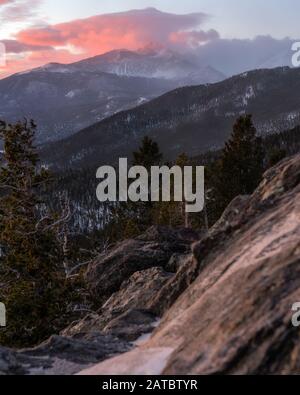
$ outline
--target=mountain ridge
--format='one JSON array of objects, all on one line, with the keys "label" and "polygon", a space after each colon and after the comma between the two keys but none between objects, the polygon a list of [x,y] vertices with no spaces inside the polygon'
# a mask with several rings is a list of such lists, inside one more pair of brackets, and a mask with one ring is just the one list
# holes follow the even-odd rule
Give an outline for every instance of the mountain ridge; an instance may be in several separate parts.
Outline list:
[{"label": "mountain ridge", "polygon": [[[167,159],[172,159],[184,151],[191,157],[203,152],[220,148],[228,137],[235,119],[240,115],[247,113],[252,113],[259,133],[266,134],[291,128],[300,123],[300,69],[291,69],[287,67],[283,68],[256,70],[235,76],[215,84],[178,88],[136,108],[119,113],[79,132],[70,138],[44,148],[41,152],[43,159],[48,163],[55,161],[58,166],[66,167],[70,166],[79,167],[92,164],[113,163],[118,157],[129,155],[139,144],[142,137],[148,135],[158,141]],[[295,87],[292,91],[289,86]]]},{"label": "mountain ridge", "polygon": [[199,66],[196,61],[191,61],[190,57],[171,51],[155,49],[149,49],[142,52],[137,52],[125,50],[113,51],[108,53],[69,64],[52,63],[30,70],[15,74],[0,81],[0,117],[10,123],[24,118],[33,118],[39,126],[39,132],[37,136],[37,143],[59,140],[75,133],[84,128],[125,109],[133,108],[177,87],[189,84],[196,84],[219,81],[226,77],[222,74],[208,66]]}]

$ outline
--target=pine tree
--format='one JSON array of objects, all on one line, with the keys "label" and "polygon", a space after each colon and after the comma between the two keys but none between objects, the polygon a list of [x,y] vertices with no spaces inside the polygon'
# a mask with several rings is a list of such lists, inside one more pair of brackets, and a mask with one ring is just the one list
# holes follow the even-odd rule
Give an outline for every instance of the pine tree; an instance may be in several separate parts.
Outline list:
[{"label": "pine tree", "polygon": [[[163,156],[159,148],[158,143],[154,141],[146,135],[142,141],[138,151],[133,152],[133,166],[141,166],[145,167],[150,174],[152,166],[158,166],[161,164]],[[149,183],[148,187],[149,191],[149,201],[147,202],[128,203],[128,208],[131,208],[131,212],[130,219],[133,220],[133,216],[137,228],[142,231],[153,225],[154,204],[151,202],[150,177],[149,178]]]},{"label": "pine tree", "polygon": [[154,141],[147,136],[145,136],[140,147],[138,151],[134,152],[133,153],[133,165],[136,166],[143,166],[149,171],[151,167],[152,166],[156,166],[160,164],[162,159],[162,155],[159,149],[158,143]]},{"label": "pine tree", "polygon": [[[154,213],[155,222],[161,225],[171,226],[176,227],[189,227],[189,217],[187,212],[186,214],[186,205],[185,201],[179,202],[174,201],[174,196],[171,196],[171,202],[159,202],[155,204]],[[178,166],[182,169],[182,173],[185,166],[189,165],[189,160],[188,156],[184,153],[183,153],[178,156],[174,165]],[[172,176],[171,181],[171,191],[175,190],[174,189],[174,179]],[[183,176],[182,181],[183,183]]]},{"label": "pine tree", "polygon": [[264,155],[261,138],[256,135],[256,130],[253,124],[251,115],[246,115],[238,118],[233,127],[233,131],[230,138],[222,152],[221,157],[214,168],[214,189],[217,194],[215,198],[218,200],[221,211],[237,196],[251,194],[258,185],[262,177],[263,171],[263,165]]},{"label": "pine tree", "polygon": [[45,207],[40,197],[40,192],[44,185],[49,179],[49,173],[38,167],[38,156],[33,143],[36,128],[33,122],[29,123],[25,122],[14,125],[9,125],[0,121],[0,135],[4,142],[4,155],[0,172],[0,243],[2,250],[2,255],[0,259],[0,300],[5,303],[7,310],[7,326],[0,334],[0,344],[8,346],[21,347],[33,345],[53,334],[58,332],[62,327],[68,303],[67,297],[69,289],[62,266],[62,253],[56,235],[55,224],[58,220],[45,212]]}]

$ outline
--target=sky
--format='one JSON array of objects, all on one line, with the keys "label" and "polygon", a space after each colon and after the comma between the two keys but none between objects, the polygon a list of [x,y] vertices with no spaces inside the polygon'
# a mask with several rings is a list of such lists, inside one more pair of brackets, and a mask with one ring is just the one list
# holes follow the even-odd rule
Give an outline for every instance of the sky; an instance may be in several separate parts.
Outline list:
[{"label": "sky", "polygon": [[[135,50],[154,43],[180,50],[202,48],[223,40],[227,44],[237,39],[250,40],[256,45],[255,36],[271,36],[273,40],[272,45],[289,36],[293,41],[300,37],[299,19],[300,15],[300,0],[274,0],[270,1],[254,0],[186,0],[182,1],[168,0],[58,0],[0,0],[0,78],[18,71],[29,69],[50,62],[58,62],[67,63],[115,49],[124,48]],[[4,47],[6,50],[5,65],[3,59]],[[259,43],[261,52],[261,40]]]},{"label": "sky", "polygon": [[[258,0],[186,0],[182,1],[168,0],[89,0],[72,2],[71,0],[49,0],[44,2],[42,9],[49,16],[53,22],[85,17],[97,14],[110,13],[150,7],[156,8],[162,11],[180,14],[199,12],[203,12],[211,15],[210,25],[220,32],[224,38],[250,38],[256,35],[269,34],[277,38],[282,38],[287,36],[294,37],[299,37],[299,29],[300,4],[299,0],[272,0],[268,1]],[[70,14],[70,4],[72,4],[72,11]]]}]

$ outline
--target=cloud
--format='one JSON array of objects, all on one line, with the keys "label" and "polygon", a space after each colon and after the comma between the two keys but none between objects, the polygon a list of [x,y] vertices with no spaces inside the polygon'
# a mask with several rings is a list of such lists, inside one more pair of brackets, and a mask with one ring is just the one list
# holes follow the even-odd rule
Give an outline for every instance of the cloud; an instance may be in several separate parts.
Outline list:
[{"label": "cloud", "polygon": [[280,39],[282,40],[275,39],[270,36],[258,36],[253,39],[219,39],[213,40],[198,49],[198,57],[201,62],[213,66],[229,76],[249,70],[260,68],[271,68],[285,65],[292,66],[291,62],[292,56],[291,46],[294,41],[288,38]]},{"label": "cloud", "polygon": [[[183,44],[183,37],[176,42],[176,34],[187,30],[196,29],[207,19],[207,15],[203,13],[196,13],[184,15],[179,15],[161,12],[155,9],[151,8],[143,10],[135,10],[127,12],[94,16],[86,19],[76,20],[69,22],[41,28],[27,29],[20,32],[17,36],[18,40],[25,43],[35,45],[67,46],[69,45],[84,50],[87,55],[95,55],[115,49],[124,48],[135,50],[140,48],[146,45],[150,42],[157,42],[164,45]],[[198,42],[206,32],[200,32],[194,31],[195,39],[198,32]]]},{"label": "cloud", "polygon": [[14,45],[18,45],[17,52],[8,52],[6,58],[6,63],[5,67],[0,68],[0,78],[6,77],[15,73],[27,70],[38,67],[46,63],[50,62],[66,63],[70,61],[75,61],[81,58],[76,55],[71,55],[69,51],[64,49],[59,49],[55,50],[51,48],[47,49],[43,49],[35,47],[31,48],[31,52],[27,52],[29,48],[25,48],[26,52],[19,52],[20,47],[18,43]]},{"label": "cloud", "polygon": [[220,38],[219,34],[216,30],[212,29],[208,31],[183,31],[175,32],[170,34],[170,39],[171,43],[190,47],[197,47],[213,40]]},{"label": "cloud", "polygon": [[24,22],[24,21],[28,22],[36,16],[37,10],[42,0],[0,0],[0,23]]},{"label": "cloud", "polygon": [[[13,70],[24,69],[30,64],[34,67],[38,65],[39,59],[41,63],[65,61],[66,63],[101,54],[111,50],[125,48],[131,50],[136,50],[144,47],[152,43],[157,43],[164,46],[176,48],[183,48],[198,45],[218,36],[217,32],[199,30],[199,28],[209,17],[203,13],[194,13],[182,15],[161,12],[153,8],[148,8],[143,10],[135,10],[113,14],[97,15],[92,17],[59,24],[29,27],[18,32],[14,40],[6,43],[12,56],[10,57],[15,63],[10,65]],[[13,20],[23,19],[27,20],[33,17],[36,8],[40,0],[13,0],[0,14],[0,19]]]},{"label": "cloud", "polygon": [[[229,75],[260,67],[273,67],[285,64],[289,64],[291,43],[290,39],[277,40],[267,36],[258,37],[252,40],[222,39],[215,29],[204,30],[203,25],[210,17],[203,13],[194,13],[182,15],[161,12],[153,8],[141,10],[134,10],[126,12],[94,16],[89,18],[75,20],[65,23],[37,26],[23,29],[16,34],[13,40],[6,41],[7,50],[9,55],[6,69],[0,71],[0,77],[18,71],[39,66],[49,62],[55,62],[68,63],[107,52],[111,50],[125,48],[131,50],[136,50],[148,46],[150,42],[178,50],[191,50],[196,53],[201,63],[211,66]],[[10,2],[10,5],[2,8],[16,7],[15,17],[23,15],[30,20],[40,0],[0,0],[0,19],[2,4]]]},{"label": "cloud", "polygon": [[30,52],[43,51],[47,50],[49,51],[53,50],[53,48],[49,46],[39,46],[22,43],[16,40],[2,40],[1,42],[5,47],[6,53],[9,54],[16,54]]}]

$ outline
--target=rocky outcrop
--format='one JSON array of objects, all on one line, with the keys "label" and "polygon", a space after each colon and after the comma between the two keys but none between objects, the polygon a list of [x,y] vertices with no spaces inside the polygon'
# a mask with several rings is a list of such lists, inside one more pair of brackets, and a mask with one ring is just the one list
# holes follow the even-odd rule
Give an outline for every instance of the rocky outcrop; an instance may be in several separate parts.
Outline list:
[{"label": "rocky outcrop", "polygon": [[0,347],[0,375],[38,375],[45,374],[49,375],[60,374],[74,374],[89,366],[113,356],[129,350],[131,347],[129,344],[111,336],[98,333],[94,333],[84,338],[70,338],[59,336],[53,336],[48,340],[39,346],[31,349],[15,351]]},{"label": "rocky outcrop", "polygon": [[107,255],[98,257],[88,268],[86,275],[86,279],[95,297],[99,301],[101,306],[97,312],[88,315],[83,319],[70,325],[62,334],[63,336],[86,335],[96,332],[112,335],[129,342],[137,340],[140,336],[153,330],[157,322],[157,316],[152,306],[153,300],[174,275],[178,268],[183,265],[191,249],[192,243],[200,237],[197,233],[189,229],[181,229],[173,230],[167,227],[153,226],[140,236],[135,239],[124,241],[113,248]]},{"label": "rocky outcrop", "polygon": [[86,275],[86,280],[88,283],[91,291],[99,301],[104,302],[114,293],[118,291],[123,283],[131,277],[134,273],[156,267],[165,268],[173,254],[181,254],[189,252],[191,243],[199,238],[197,233],[187,229],[178,230],[174,230],[164,227],[152,227],[143,235],[132,240],[127,240],[121,243],[114,248],[107,254],[95,260],[88,268]]},{"label": "rocky outcrop", "polygon": [[82,336],[92,333],[101,331],[103,333],[113,335],[128,341],[133,341],[140,337],[141,335],[152,331],[156,321],[156,316],[150,311],[149,306],[152,299],[168,281],[174,275],[171,273],[167,273],[162,268],[158,267],[135,273],[121,285],[120,290],[111,296],[97,313],[87,315],[84,319],[72,325],[62,333],[66,336],[72,336],[80,334]]},{"label": "rocky outcrop", "polygon": [[220,221],[212,228],[210,232],[193,246],[193,254],[174,276],[170,278],[152,303],[152,307],[155,312],[163,315],[162,321],[150,339],[138,349],[106,361],[83,372],[84,374],[127,373],[201,374],[300,374],[300,330],[292,325],[292,305],[296,302],[300,302],[300,154],[284,161],[266,173],[261,184],[252,196],[237,198],[226,211]]},{"label": "rocky outcrop", "polygon": [[107,256],[95,260],[88,269],[86,277],[89,284],[99,299],[105,301],[97,312],[87,315],[84,319],[73,323],[58,336],[54,336],[39,346],[30,350],[12,351],[0,347],[0,374],[72,374],[110,357],[127,351],[133,347],[132,342],[144,335],[152,332],[157,325],[157,317],[150,308],[152,299],[175,274],[171,272],[176,270],[176,265],[180,265],[181,257],[191,250],[191,243],[199,238],[195,232],[187,229],[173,230],[164,227],[152,227],[146,233],[135,239],[126,241],[113,248]]},{"label": "rocky outcrop", "polygon": [[18,360],[16,355],[17,354],[12,351],[6,348],[0,347],[0,376],[3,375],[21,375],[26,373],[26,371],[22,366],[22,365]]},{"label": "rocky outcrop", "polygon": [[88,269],[86,278],[101,305],[98,311],[71,325],[59,336],[54,337],[35,349],[16,352],[0,347],[0,374],[70,373],[97,374],[279,374],[300,374],[300,330],[292,325],[292,305],[300,300],[300,155],[283,161],[264,175],[264,179],[253,195],[237,197],[228,207],[221,218],[209,232],[201,237],[189,230],[172,230],[162,227],[154,227],[138,238],[120,243],[106,255],[95,260]]},{"label": "rocky outcrop", "polygon": [[135,273],[127,280],[123,282],[119,291],[112,295],[103,306],[103,309],[111,310],[117,310],[123,312],[130,309],[139,309],[146,308],[154,295],[158,293],[168,280],[173,277],[173,274],[165,271],[160,267],[156,267],[144,271]]}]

